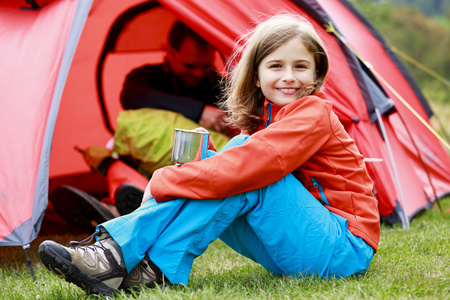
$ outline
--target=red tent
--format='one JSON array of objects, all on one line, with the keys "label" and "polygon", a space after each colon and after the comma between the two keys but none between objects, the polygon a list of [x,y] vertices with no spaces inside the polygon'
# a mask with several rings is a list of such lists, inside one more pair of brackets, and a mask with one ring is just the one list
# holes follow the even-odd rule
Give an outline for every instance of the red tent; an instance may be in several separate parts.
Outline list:
[{"label": "red tent", "polygon": [[[180,19],[199,33],[220,51],[217,61],[223,63],[231,52],[237,36],[245,32],[263,14],[271,14],[281,11],[296,12],[306,17],[314,26],[325,43],[330,55],[331,69],[324,89],[333,102],[335,111],[365,157],[383,161],[368,162],[368,169],[374,181],[381,216],[391,222],[401,221],[405,226],[420,211],[431,206],[432,202],[450,192],[450,158],[442,144],[401,101],[405,100],[427,123],[432,112],[417,86],[398,59],[385,46],[382,38],[358,12],[345,0],[249,0],[245,1],[235,0],[204,1],[200,0],[93,0],[57,0],[27,1],[5,0],[0,3],[0,40],[2,44],[0,78],[0,89],[4,103],[0,112],[1,136],[0,161],[0,245],[26,245],[37,236],[47,207],[46,217],[50,217],[52,209],[48,204],[48,191],[64,183],[76,186],[92,194],[106,193],[105,179],[92,173],[74,148],[105,144],[113,135],[116,117],[121,108],[118,96],[126,74],[137,66],[161,60],[167,32],[174,19]],[[378,77],[358,57],[370,62]],[[333,23],[336,33],[326,32]],[[24,9],[32,7],[27,2],[34,3],[37,9]]]}]

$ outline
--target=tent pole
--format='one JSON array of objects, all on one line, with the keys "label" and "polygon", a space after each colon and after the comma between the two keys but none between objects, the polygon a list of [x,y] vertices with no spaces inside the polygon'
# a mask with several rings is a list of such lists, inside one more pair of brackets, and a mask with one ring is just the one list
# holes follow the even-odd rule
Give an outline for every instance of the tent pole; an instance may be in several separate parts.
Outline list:
[{"label": "tent pole", "polygon": [[23,247],[27,260],[27,262],[30,268],[31,274],[33,278],[33,282],[35,283],[37,282],[36,279],[34,271],[32,265],[31,257],[30,252],[30,244],[25,244],[27,245],[23,245]]},{"label": "tent pole", "polygon": [[408,229],[410,228],[409,219],[406,212],[406,208],[403,195],[402,190],[400,183],[399,178],[394,159],[392,150],[389,141],[384,125],[381,114],[380,113],[378,108],[374,108],[377,116],[378,123],[380,127],[382,135],[385,140],[388,152],[389,152],[390,159],[394,173],[395,178],[398,189],[399,195],[401,201],[403,214],[404,216],[404,221],[402,224],[404,228]]}]

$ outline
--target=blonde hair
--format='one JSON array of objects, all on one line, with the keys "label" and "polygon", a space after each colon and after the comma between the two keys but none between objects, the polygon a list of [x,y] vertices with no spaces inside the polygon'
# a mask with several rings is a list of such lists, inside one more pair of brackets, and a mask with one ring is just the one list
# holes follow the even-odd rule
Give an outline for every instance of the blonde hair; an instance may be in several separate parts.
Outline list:
[{"label": "blonde hair", "polygon": [[329,67],[328,58],[322,41],[311,25],[303,18],[291,15],[283,14],[274,16],[256,26],[252,31],[241,37],[233,54],[228,61],[228,67],[236,63],[230,74],[229,79],[225,81],[224,96],[220,105],[228,114],[228,122],[233,126],[254,132],[262,119],[264,104],[264,97],[260,89],[256,86],[258,66],[265,57],[286,43],[295,38],[299,39],[313,56],[316,69],[315,81],[311,84],[303,87],[302,97],[314,93],[322,87]]}]

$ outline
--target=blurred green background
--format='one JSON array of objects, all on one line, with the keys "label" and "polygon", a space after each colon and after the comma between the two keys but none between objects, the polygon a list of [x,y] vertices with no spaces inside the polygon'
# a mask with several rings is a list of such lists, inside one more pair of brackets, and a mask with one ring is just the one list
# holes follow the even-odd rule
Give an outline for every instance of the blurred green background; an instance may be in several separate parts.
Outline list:
[{"label": "blurred green background", "polygon": [[402,58],[402,61],[415,78],[429,102],[435,114],[431,121],[434,127],[442,137],[448,141],[448,136],[450,132],[450,17],[450,0],[348,0],[353,4],[367,17],[378,31],[382,34],[389,44],[401,51],[439,75],[438,79],[429,74],[416,65]]}]

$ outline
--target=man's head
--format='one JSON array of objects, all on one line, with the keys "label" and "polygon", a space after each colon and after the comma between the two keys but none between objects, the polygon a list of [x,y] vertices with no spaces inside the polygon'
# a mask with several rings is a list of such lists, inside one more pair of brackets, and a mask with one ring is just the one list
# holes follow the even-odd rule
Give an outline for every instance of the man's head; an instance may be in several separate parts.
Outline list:
[{"label": "man's head", "polygon": [[213,68],[214,53],[215,49],[201,37],[191,29],[178,20],[173,26],[169,35],[169,46],[166,59],[169,66],[174,73],[186,87],[195,87],[212,72]]}]

